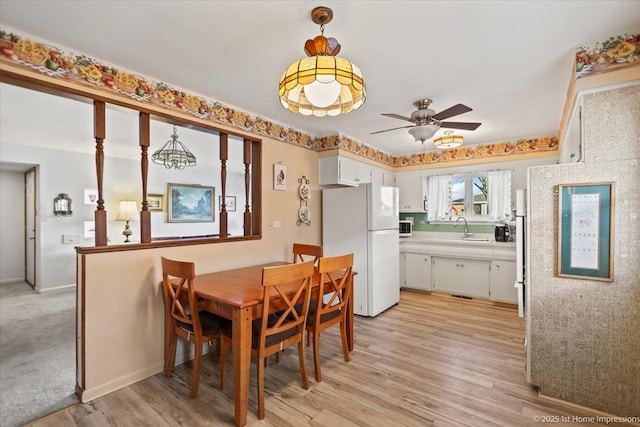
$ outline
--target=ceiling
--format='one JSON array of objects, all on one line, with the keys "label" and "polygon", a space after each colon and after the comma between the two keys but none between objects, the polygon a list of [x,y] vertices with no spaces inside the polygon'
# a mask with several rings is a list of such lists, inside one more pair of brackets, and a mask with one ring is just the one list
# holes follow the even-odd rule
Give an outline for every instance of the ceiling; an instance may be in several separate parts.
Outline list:
[{"label": "ceiling", "polygon": [[[339,132],[396,156],[421,150],[405,128],[370,136],[371,132],[409,124],[380,114],[393,113],[408,116],[414,110],[413,101],[431,97],[436,113],[461,102],[474,110],[449,120],[483,122],[476,131],[460,131],[467,145],[557,135],[576,47],[640,29],[640,1],[628,1],[244,1],[25,1],[1,0],[0,5],[0,27],[16,30],[104,61],[216,101],[322,137]],[[281,107],[277,94],[279,77],[288,65],[304,56],[303,42],[320,34],[319,27],[310,20],[310,11],[319,4],[333,8],[333,21],[325,26],[325,36],[337,38],[342,46],[341,55],[361,67],[367,87],[367,100],[360,109],[344,116],[319,118],[294,114]],[[10,122],[0,117],[4,135]],[[25,96],[14,102],[30,103]],[[424,149],[434,149],[429,140]]]}]

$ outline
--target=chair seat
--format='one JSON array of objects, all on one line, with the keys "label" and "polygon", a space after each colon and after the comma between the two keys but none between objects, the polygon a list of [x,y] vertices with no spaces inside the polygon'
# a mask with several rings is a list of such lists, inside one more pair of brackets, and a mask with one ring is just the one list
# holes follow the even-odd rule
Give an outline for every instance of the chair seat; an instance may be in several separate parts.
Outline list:
[{"label": "chair seat", "polygon": [[[296,334],[298,329],[294,327],[279,333],[267,336],[265,345],[268,347],[284,340]],[[252,349],[257,349],[259,345],[260,331],[262,324],[262,319],[254,319],[252,322]],[[232,337],[232,324],[230,323],[221,326],[220,333],[231,340]],[[279,317],[273,314],[268,316],[268,327],[273,326],[277,321]]]},{"label": "chair seat", "polygon": [[[214,314],[203,310],[198,312],[202,329],[203,335],[213,335],[218,333],[223,326],[227,324],[231,325],[231,321]],[[190,332],[193,332],[193,325],[180,322],[177,323],[181,326],[180,327]]]}]

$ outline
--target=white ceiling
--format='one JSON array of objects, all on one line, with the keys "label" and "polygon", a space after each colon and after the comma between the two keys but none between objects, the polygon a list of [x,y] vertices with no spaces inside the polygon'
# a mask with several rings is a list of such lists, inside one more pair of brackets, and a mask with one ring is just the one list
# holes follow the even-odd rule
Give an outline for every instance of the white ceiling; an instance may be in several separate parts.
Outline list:
[{"label": "white ceiling", "polygon": [[[0,28],[8,27],[138,73],[321,137],[339,132],[394,155],[420,151],[420,146],[404,129],[373,135],[369,132],[401,126],[409,123],[379,115],[383,113],[411,114],[414,100],[431,97],[436,113],[460,102],[474,109],[450,120],[483,122],[477,131],[458,131],[469,145],[557,134],[576,47],[640,29],[640,1],[251,1],[0,1]],[[344,116],[319,118],[292,114],[280,105],[277,94],[279,77],[288,65],[304,56],[303,43],[319,34],[319,27],[310,20],[310,11],[319,4],[333,8],[334,20],[326,25],[325,36],[337,38],[342,46],[341,55],[361,67],[367,87],[367,101],[360,109]],[[6,91],[3,87],[1,117],[3,135],[11,122],[5,120]],[[20,102],[29,103],[25,95]]]}]

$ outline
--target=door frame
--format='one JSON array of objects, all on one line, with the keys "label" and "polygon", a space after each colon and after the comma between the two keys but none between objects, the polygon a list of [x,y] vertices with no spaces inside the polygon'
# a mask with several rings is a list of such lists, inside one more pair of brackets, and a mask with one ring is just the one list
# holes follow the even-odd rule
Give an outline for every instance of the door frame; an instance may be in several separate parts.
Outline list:
[{"label": "door frame", "polygon": [[[37,232],[37,167],[32,167],[24,172],[24,246],[25,250],[24,259],[24,281],[33,289],[35,289],[37,282],[37,264],[36,260],[37,246],[37,242],[36,238]],[[28,175],[33,173],[33,237],[33,283],[29,282],[28,270],[29,248],[30,250],[29,239],[29,232],[27,228],[29,211],[28,208],[27,185]]]}]

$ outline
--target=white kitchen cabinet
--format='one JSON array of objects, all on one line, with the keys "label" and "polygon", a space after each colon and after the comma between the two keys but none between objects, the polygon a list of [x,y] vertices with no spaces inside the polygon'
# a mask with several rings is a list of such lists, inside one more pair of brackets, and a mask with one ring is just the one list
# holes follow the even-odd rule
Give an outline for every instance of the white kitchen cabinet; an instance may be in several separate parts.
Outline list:
[{"label": "white kitchen cabinet", "polygon": [[490,291],[490,300],[509,302],[512,303],[517,303],[518,299],[518,294],[517,290],[514,286],[516,278],[516,261],[494,260],[491,266]]},{"label": "white kitchen cabinet", "polygon": [[425,209],[425,179],[418,173],[401,173],[395,175],[396,186],[399,187],[399,196],[400,212],[423,212]]},{"label": "white kitchen cabinet", "polygon": [[431,281],[431,257],[428,255],[420,253],[404,253],[405,263],[405,274],[403,286],[408,288],[424,290],[432,290]]},{"label": "white kitchen cabinet", "polygon": [[395,186],[395,178],[394,173],[385,169],[379,167],[371,166],[371,183],[376,184],[391,186]]},{"label": "white kitchen cabinet", "polygon": [[458,295],[489,298],[490,294],[490,261],[484,261],[465,259],[448,258],[432,257],[432,284],[433,290]]},{"label": "white kitchen cabinet", "polygon": [[319,159],[319,181],[320,185],[329,185],[338,184],[350,186],[357,186],[360,184],[365,184],[371,182],[371,165],[343,156],[334,156],[324,157]]}]

